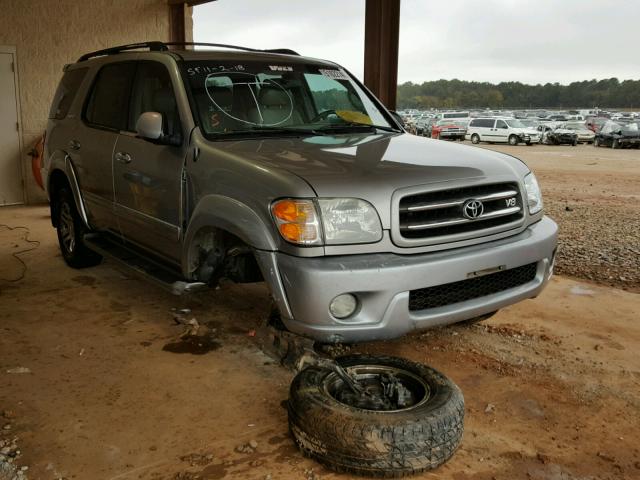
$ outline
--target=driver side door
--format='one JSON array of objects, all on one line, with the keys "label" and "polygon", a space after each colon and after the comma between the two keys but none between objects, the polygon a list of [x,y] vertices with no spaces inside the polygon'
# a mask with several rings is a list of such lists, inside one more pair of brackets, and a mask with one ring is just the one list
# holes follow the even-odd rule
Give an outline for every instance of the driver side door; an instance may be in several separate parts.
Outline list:
[{"label": "driver side door", "polygon": [[[137,63],[130,103],[127,130],[120,133],[114,149],[113,170],[115,197],[115,209],[123,238],[172,262],[179,261],[181,252],[180,244],[182,200],[181,177],[187,151],[187,147],[175,95],[175,86],[165,65],[159,62],[146,61]],[[163,118],[163,140],[152,141],[137,137],[135,124],[141,114],[149,111],[161,113]]]}]

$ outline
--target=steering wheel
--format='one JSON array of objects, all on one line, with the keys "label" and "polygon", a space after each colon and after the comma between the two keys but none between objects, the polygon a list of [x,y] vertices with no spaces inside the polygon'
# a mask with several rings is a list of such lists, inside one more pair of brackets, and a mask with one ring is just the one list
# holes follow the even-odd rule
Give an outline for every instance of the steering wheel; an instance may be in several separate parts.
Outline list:
[{"label": "steering wheel", "polygon": [[313,123],[318,122],[318,121],[327,119],[330,115],[334,115],[338,116],[335,110],[325,110],[317,115],[313,118],[311,119],[311,123]]}]

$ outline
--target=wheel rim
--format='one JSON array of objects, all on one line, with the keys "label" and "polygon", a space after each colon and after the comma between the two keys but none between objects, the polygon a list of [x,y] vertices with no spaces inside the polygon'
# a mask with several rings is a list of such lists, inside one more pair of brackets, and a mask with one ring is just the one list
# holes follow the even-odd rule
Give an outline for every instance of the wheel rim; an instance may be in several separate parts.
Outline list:
[{"label": "wheel rim", "polygon": [[428,401],[431,396],[431,390],[428,384],[420,377],[403,369],[382,365],[357,365],[344,368],[363,389],[367,393],[363,395],[352,392],[342,379],[336,374],[332,372],[324,379],[324,386],[326,393],[339,403],[356,409],[388,413],[414,409]]},{"label": "wheel rim", "polygon": [[515,145],[517,142],[516,138],[512,136],[511,138],[510,136],[509,142],[511,145]]},{"label": "wheel rim", "polygon": [[60,218],[59,227],[63,246],[68,253],[73,253],[76,245],[75,236],[75,227],[70,206],[65,200],[60,207]]}]

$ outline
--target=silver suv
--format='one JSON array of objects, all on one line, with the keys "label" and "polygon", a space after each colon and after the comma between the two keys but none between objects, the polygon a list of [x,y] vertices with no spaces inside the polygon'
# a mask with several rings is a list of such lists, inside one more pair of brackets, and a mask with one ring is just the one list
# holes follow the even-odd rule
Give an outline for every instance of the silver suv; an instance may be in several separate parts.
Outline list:
[{"label": "silver suv", "polygon": [[66,68],[52,105],[46,136],[44,177],[64,259],[73,267],[96,265],[105,254],[172,288],[177,294],[216,283],[222,276],[238,282],[267,281],[283,324],[289,330],[324,342],[359,341],[397,337],[410,331],[476,318],[540,293],[552,273],[558,226],[544,215],[541,194],[534,175],[522,161],[502,153],[414,136],[352,74],[333,62],[302,57],[289,50],[261,51],[241,48],[209,50],[170,50],[166,43],[152,42],[109,49],[85,55]]}]

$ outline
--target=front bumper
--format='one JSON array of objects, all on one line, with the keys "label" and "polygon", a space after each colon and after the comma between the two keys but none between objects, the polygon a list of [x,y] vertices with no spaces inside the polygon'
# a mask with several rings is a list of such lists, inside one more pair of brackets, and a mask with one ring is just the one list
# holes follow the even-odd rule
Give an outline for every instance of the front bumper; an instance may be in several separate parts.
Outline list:
[{"label": "front bumper", "polygon": [[519,135],[520,141],[527,143],[539,143],[540,139],[540,136],[536,134],[521,134],[523,135]]},{"label": "front bumper", "polygon": [[[557,225],[547,216],[519,234],[496,241],[464,248],[425,254],[401,255],[387,253],[305,258],[275,252],[275,261],[283,294],[281,300],[287,302],[287,308],[280,308],[291,315],[283,315],[284,324],[292,331],[325,342],[355,342],[395,338],[414,330],[450,324],[483,315],[539,294],[550,276],[557,242]],[[509,269],[536,262],[537,267],[535,278],[528,283],[493,294],[431,309],[410,311],[409,306],[410,291],[469,279],[470,273],[498,267]],[[344,293],[353,293],[359,299],[359,308],[350,318],[341,320],[334,318],[329,312],[329,304],[334,297]]]}]

